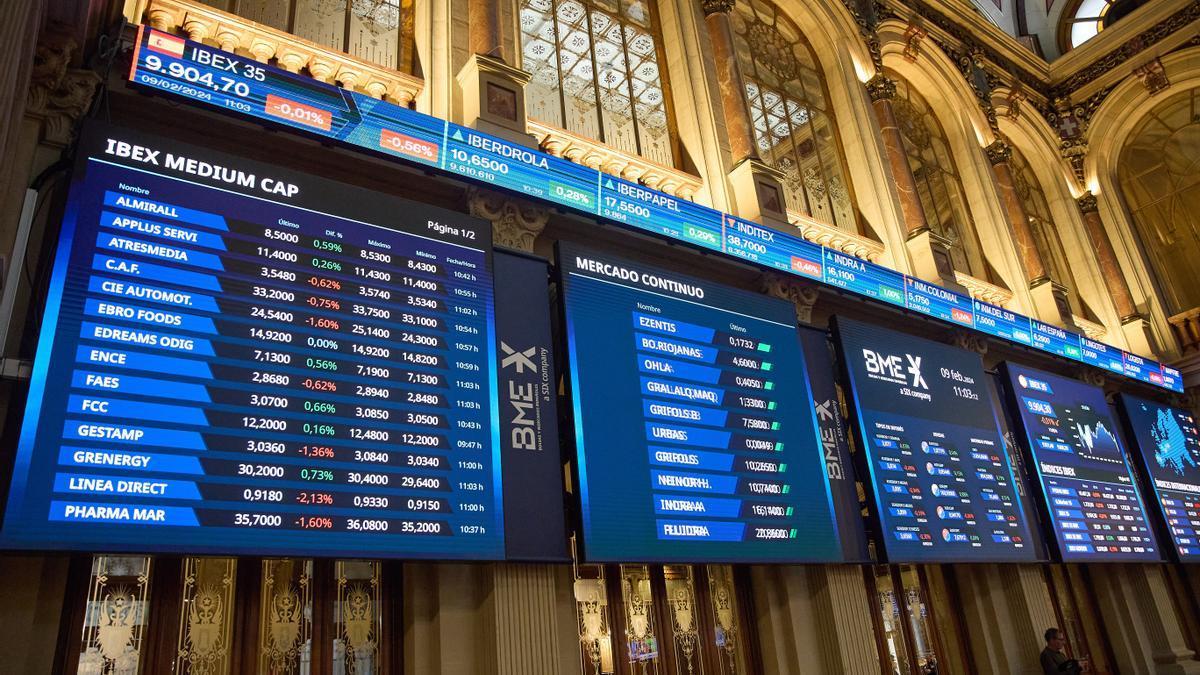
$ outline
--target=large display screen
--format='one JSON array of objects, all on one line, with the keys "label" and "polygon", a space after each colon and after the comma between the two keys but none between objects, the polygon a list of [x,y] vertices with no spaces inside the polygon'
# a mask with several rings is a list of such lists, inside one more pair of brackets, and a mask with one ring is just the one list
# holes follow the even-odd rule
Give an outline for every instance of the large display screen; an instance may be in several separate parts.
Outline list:
[{"label": "large display screen", "polygon": [[1200,562],[1200,426],[1191,412],[1150,400],[1122,394],[1121,402],[1142,472],[1147,476],[1179,559],[1185,562]]},{"label": "large display screen", "polygon": [[560,245],[558,255],[564,300],[585,558],[594,561],[787,562],[840,560],[842,556],[822,448],[816,429],[812,396],[792,304],[569,245]]},{"label": "large display screen", "polygon": [[149,90],[167,93],[277,126],[290,128],[416,165],[558,205],[708,251],[713,251],[783,273],[799,276],[933,318],[1101,368],[1160,387],[1183,392],[1180,371],[1016,313],[806,240],[802,236],[764,227],[540,151],[384,101],[163,32],[142,27],[130,72],[130,81]]},{"label": "large display screen", "polygon": [[497,559],[505,557],[503,522],[490,226],[485,221],[131,131],[96,126],[85,133],[55,257],[3,530],[3,544],[21,548]]},{"label": "large display screen", "polygon": [[852,401],[871,485],[874,509],[889,562],[1033,561],[1037,557],[989,392],[981,359],[977,354],[920,338],[837,317],[835,327],[853,395]]},{"label": "large display screen", "polygon": [[1118,435],[1117,426],[1102,390],[1074,380],[1006,362],[1005,369],[1010,396],[1020,422],[1042,494],[1043,503],[1061,558],[1066,562],[1160,560],[1160,554]]}]

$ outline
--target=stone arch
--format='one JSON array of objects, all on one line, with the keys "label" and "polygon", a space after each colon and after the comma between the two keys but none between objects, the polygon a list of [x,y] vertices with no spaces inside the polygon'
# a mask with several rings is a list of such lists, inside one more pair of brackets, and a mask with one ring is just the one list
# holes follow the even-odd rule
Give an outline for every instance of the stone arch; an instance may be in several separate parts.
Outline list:
[{"label": "stone arch", "polygon": [[[1029,163],[1045,195],[1062,244],[1068,254],[1071,272],[1077,287],[1073,289],[1098,316],[1107,330],[1105,341],[1112,343],[1124,341],[1117,312],[1108,293],[1077,205],[1078,185],[1071,168],[1061,157],[1058,151],[1058,135],[1045,119],[1030,106],[1026,106],[1015,115],[1006,103],[998,108],[998,125],[1001,132]],[[1002,88],[993,92],[993,101],[1007,100],[1008,88]]]},{"label": "stone arch", "polygon": [[1117,181],[1117,168],[1122,152],[1134,131],[1148,114],[1171,93],[1200,87],[1200,48],[1190,48],[1159,57],[1170,86],[1161,92],[1151,93],[1137,77],[1128,77],[1115,87],[1096,110],[1088,125],[1089,152],[1084,161],[1085,186],[1096,196],[1102,219],[1139,308],[1148,314],[1157,343],[1167,355],[1178,354],[1180,348],[1167,319],[1170,313],[1153,282],[1154,277],[1149,260],[1139,241],[1129,209]]},{"label": "stone arch", "polygon": [[906,24],[896,20],[882,22],[878,29],[884,66],[901,76],[933,104],[934,113],[946,134],[960,177],[983,256],[1002,284],[1013,293],[1012,309],[1027,313],[1032,310],[1033,304],[1007,220],[1002,210],[994,179],[983,148],[995,140],[978,99],[953,60],[933,41],[922,42],[920,54],[913,62],[904,57]]}]

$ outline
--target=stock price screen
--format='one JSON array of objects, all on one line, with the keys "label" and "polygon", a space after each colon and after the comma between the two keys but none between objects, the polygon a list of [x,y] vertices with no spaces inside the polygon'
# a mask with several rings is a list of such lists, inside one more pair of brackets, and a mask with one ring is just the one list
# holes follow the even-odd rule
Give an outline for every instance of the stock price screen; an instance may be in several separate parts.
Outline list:
[{"label": "stock price screen", "polygon": [[21,548],[498,559],[504,557],[496,416],[490,229],[480,220],[127,130],[96,126],[85,133],[53,267],[3,532],[5,546]]},{"label": "stock price screen", "polygon": [[564,294],[586,559],[591,560],[761,562],[841,560],[830,487],[817,430],[809,382],[791,303],[561,244],[558,255]]},{"label": "stock price screen", "polygon": [[852,398],[876,515],[889,562],[1033,561],[1037,557],[988,387],[980,356],[943,344],[837,317],[836,332],[853,394]]},{"label": "stock price screen", "polygon": [[1067,562],[1100,561],[1155,561],[1161,558],[1118,436],[1117,426],[1102,390],[1074,380],[1006,362],[1005,367],[1010,396],[1023,430],[1061,558]]},{"label": "stock price screen", "polygon": [[1179,559],[1185,562],[1200,562],[1200,426],[1191,412],[1150,400],[1121,394],[1121,404],[1143,473],[1148,477]]}]

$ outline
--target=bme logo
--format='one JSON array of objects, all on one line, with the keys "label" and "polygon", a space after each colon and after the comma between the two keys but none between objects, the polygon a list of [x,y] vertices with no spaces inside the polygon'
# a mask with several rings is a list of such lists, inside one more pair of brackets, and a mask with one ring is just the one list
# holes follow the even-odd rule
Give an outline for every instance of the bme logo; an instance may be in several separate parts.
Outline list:
[{"label": "bme logo", "polygon": [[892,380],[907,382],[908,378],[905,373],[912,376],[911,386],[925,389],[929,389],[921,370],[922,357],[904,354],[908,364],[906,369],[900,356],[883,354],[864,348],[863,350],[864,362],[868,372],[874,375],[879,375]]}]

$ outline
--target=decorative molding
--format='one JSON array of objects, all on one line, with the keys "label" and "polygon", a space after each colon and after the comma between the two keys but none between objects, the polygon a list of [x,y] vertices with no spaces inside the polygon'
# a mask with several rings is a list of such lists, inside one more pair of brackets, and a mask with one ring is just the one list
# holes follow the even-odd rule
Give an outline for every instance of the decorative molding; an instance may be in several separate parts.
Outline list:
[{"label": "decorative molding", "polygon": [[990,164],[995,165],[1011,161],[1013,151],[1010,145],[1002,140],[998,139],[987,146],[984,149]]},{"label": "decorative molding", "polygon": [[1019,119],[1022,107],[1021,104],[1027,100],[1028,95],[1018,79],[1011,87],[1004,99],[1005,111],[1004,116],[1010,119],[1015,120]]},{"label": "decorative molding", "polygon": [[1093,387],[1103,388],[1106,383],[1104,372],[1097,368],[1090,366],[1080,364],[1074,370],[1074,377]]},{"label": "decorative molding", "polygon": [[897,90],[896,83],[892,80],[881,74],[876,74],[869,80],[865,84],[868,94],[872,101],[887,100],[891,100],[895,98]]},{"label": "decorative molding", "polygon": [[815,286],[772,272],[763,272],[759,278],[759,286],[762,292],[772,297],[783,299],[792,302],[795,307],[797,320],[803,324],[811,324],[812,311],[820,295],[819,290]]},{"label": "decorative molding", "polygon": [[652,162],[639,156],[612,148],[602,143],[529,118],[527,128],[539,141],[540,148],[548,153],[601,171],[689,201],[693,200],[696,194],[703,186],[703,181],[697,176]]},{"label": "decorative molding", "polygon": [[809,241],[872,262],[877,262],[886,249],[884,244],[860,234],[839,228],[833,225],[816,220],[808,216],[788,211],[788,221],[799,229],[802,236]]},{"label": "decorative molding", "polygon": [[971,297],[1000,307],[1007,307],[1014,297],[1013,293],[1007,289],[955,270],[955,280],[966,289]]},{"label": "decorative molding", "polygon": [[305,72],[318,81],[338,84],[344,88],[356,90],[378,99],[385,99],[407,108],[423,89],[424,81],[419,77],[375,64],[296,36],[205,5],[196,0],[151,0],[144,14],[146,24],[156,29],[183,34],[192,40],[214,44],[224,50],[250,56],[261,63],[272,63],[292,73]]},{"label": "decorative molding", "polygon": [[470,214],[491,222],[493,226],[493,244],[532,253],[535,240],[545,227],[549,219],[549,211],[520,199],[514,199],[499,193],[474,187],[468,187],[466,199]]},{"label": "decorative molding", "polygon": [[1165,69],[1159,57],[1157,56],[1150,61],[1140,66],[1133,69],[1132,74],[1137,76],[1150,95],[1152,96],[1169,87],[1170,85]]},{"label": "decorative molding", "polygon": [[735,0],[701,0],[701,4],[702,10],[705,16],[720,13],[729,14],[733,9],[735,4]]},{"label": "decorative molding", "polygon": [[74,69],[69,67],[78,46],[68,27],[53,25],[44,30],[38,40],[31,75],[25,115],[42,123],[40,142],[61,148],[65,147],[71,142],[77,124],[90,107],[101,82],[101,77],[91,70]]},{"label": "decorative molding", "polygon": [[1196,20],[1200,20],[1200,1],[1194,1],[1180,11],[1173,14],[1151,27],[1128,40],[1056,85],[1053,90],[1058,96],[1078,89],[1145,52],[1155,44]]},{"label": "decorative molding", "polygon": [[1080,316],[1076,314],[1072,314],[1072,318],[1075,326],[1082,330],[1086,337],[1093,340],[1101,341],[1108,334],[1108,329],[1103,325]]},{"label": "decorative molding", "polygon": [[1098,212],[1098,201],[1095,195],[1088,191],[1076,199],[1077,205],[1081,212],[1086,214],[1087,213]]}]

